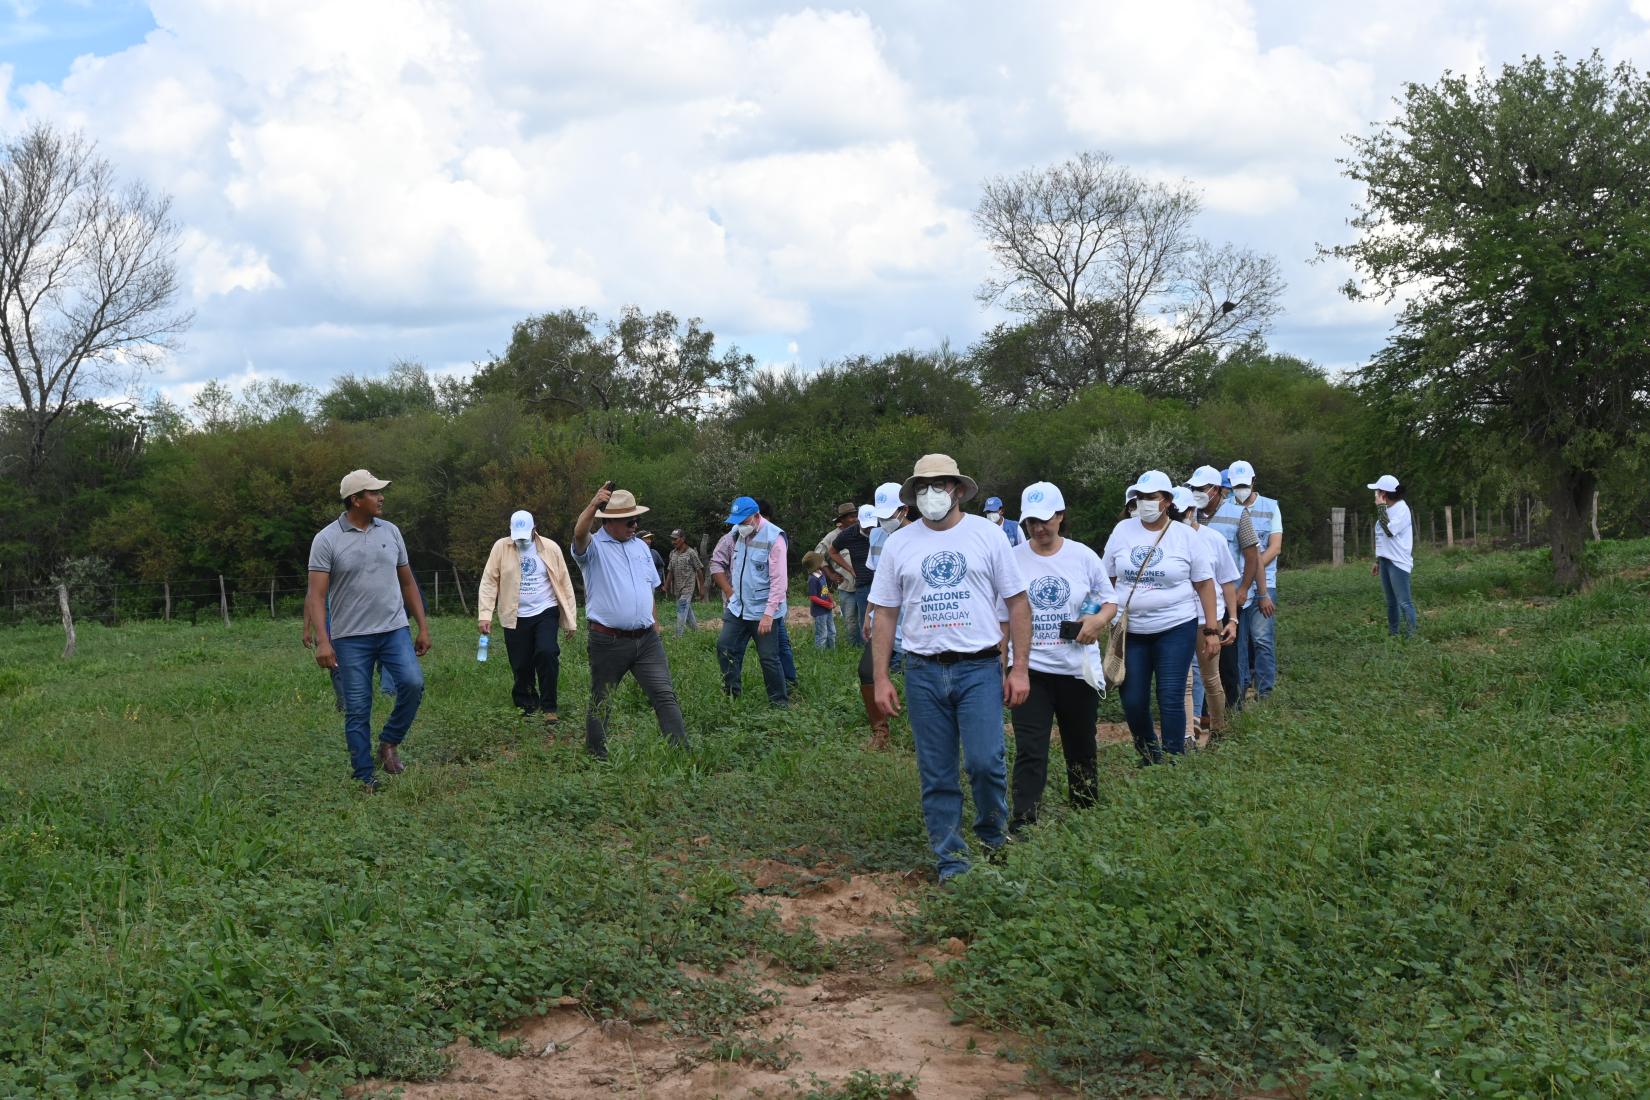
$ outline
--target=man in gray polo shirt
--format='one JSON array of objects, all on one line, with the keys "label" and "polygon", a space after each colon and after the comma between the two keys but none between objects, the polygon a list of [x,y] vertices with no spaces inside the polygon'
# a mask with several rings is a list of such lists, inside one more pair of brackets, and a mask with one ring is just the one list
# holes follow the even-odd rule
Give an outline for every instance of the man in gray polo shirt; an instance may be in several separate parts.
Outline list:
[{"label": "man in gray polo shirt", "polygon": [[[396,749],[406,735],[423,699],[424,679],[417,659],[429,651],[431,642],[423,604],[409,565],[405,544],[398,527],[381,519],[385,489],[390,483],[358,469],[341,479],[340,492],[346,510],[312,539],[304,620],[304,645],[314,647],[318,666],[335,670],[345,713],[345,734],[355,778],[370,791],[377,788],[371,742],[372,674],[375,663],[388,671],[394,683],[396,703],[381,732],[377,763],[390,775],[404,771]],[[409,611],[417,623],[417,639],[408,638]]]}]

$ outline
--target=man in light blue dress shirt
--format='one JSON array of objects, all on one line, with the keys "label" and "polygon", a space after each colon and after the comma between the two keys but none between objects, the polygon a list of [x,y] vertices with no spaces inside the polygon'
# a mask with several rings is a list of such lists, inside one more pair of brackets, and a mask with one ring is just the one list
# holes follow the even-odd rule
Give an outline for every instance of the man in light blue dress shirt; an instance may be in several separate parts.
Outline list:
[{"label": "man in light blue dress shirt", "polygon": [[654,615],[654,593],[659,581],[651,550],[635,535],[640,516],[650,509],[637,503],[631,491],[611,488],[611,482],[598,491],[575,522],[571,554],[585,580],[591,690],[586,722],[587,751],[599,759],[607,759],[606,728],[611,690],[630,672],[654,708],[662,734],[675,746],[688,747],[685,724]]}]

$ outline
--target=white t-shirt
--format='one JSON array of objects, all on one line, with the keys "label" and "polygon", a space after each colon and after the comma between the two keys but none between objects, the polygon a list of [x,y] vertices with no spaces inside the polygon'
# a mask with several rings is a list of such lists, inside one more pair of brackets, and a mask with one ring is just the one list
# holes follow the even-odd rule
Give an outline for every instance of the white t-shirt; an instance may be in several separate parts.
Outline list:
[{"label": "white t-shirt", "polygon": [[1406,502],[1398,501],[1387,506],[1387,523],[1393,533],[1389,536],[1382,530],[1378,515],[1375,527],[1375,554],[1377,558],[1387,558],[1398,568],[1407,573],[1413,572],[1413,530],[1412,515]]},{"label": "white t-shirt", "polygon": [[905,526],[887,538],[870,593],[870,603],[898,609],[904,651],[919,655],[977,652],[1001,644],[1001,632],[996,611],[997,601],[1025,592],[1025,585],[1009,544],[998,527],[983,517],[965,513],[952,529],[937,532],[921,521]]},{"label": "white t-shirt", "polygon": [[556,602],[549,583],[545,567],[535,547],[530,545],[528,550],[522,551],[517,546],[517,554],[520,565],[520,586],[517,617],[529,617],[541,614],[555,606]]},{"label": "white t-shirt", "polygon": [[1129,518],[1118,523],[1107,542],[1102,559],[1109,574],[1115,577],[1116,593],[1120,610],[1130,599],[1127,626],[1130,633],[1155,634],[1201,617],[1201,604],[1191,582],[1213,580],[1212,557],[1208,543],[1184,523],[1170,522],[1162,532],[1149,531],[1139,519]]},{"label": "white t-shirt", "polygon": [[1216,616],[1223,620],[1226,614],[1226,604],[1223,585],[1228,584],[1236,585],[1241,578],[1241,572],[1233,558],[1228,540],[1215,528],[1208,526],[1199,526],[1195,530],[1209,542],[1215,584]]},{"label": "white t-shirt", "polygon": [[[1032,621],[1032,640],[1028,664],[1032,670],[1058,675],[1082,676],[1085,648],[1097,677],[1103,680],[1098,642],[1085,646],[1059,637],[1060,622],[1077,620],[1090,591],[1098,591],[1100,604],[1116,603],[1115,591],[1099,557],[1090,547],[1065,537],[1057,553],[1047,556],[1037,555],[1029,541],[1023,541],[1012,549],[1025,580]],[[998,601],[998,619],[1004,623],[1008,619],[1006,604]]]}]

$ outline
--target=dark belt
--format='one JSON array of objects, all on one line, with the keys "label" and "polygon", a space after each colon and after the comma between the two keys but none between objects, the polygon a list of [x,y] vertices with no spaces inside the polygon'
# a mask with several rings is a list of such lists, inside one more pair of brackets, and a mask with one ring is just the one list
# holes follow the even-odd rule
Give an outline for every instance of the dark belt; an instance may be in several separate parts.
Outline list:
[{"label": "dark belt", "polygon": [[628,639],[640,639],[654,632],[652,627],[633,630],[625,630],[613,628],[592,620],[587,620],[589,628],[595,632],[610,636]]},{"label": "dark belt", "polygon": [[913,656],[943,664],[953,664],[965,661],[982,660],[998,660],[1001,656],[1001,646],[995,646],[990,648],[972,652],[943,652],[936,654],[910,654]]}]

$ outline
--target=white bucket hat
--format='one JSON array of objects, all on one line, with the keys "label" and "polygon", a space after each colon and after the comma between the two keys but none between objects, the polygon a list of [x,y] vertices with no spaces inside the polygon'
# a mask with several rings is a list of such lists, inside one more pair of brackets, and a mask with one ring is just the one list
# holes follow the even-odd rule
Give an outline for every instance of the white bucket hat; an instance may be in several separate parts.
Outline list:
[{"label": "white bucket hat", "polygon": [[901,486],[900,500],[908,505],[915,505],[914,482],[919,479],[951,478],[960,481],[964,491],[960,503],[966,503],[978,493],[978,483],[972,478],[960,473],[956,462],[951,456],[940,454],[927,454],[917,460],[913,473]]}]

